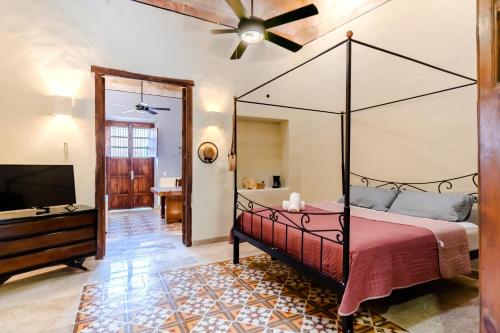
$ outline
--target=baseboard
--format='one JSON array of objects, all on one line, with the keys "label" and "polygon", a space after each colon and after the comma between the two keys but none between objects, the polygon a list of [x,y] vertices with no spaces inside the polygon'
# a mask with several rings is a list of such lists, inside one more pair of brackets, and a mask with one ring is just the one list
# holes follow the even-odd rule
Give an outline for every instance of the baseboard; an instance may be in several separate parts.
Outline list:
[{"label": "baseboard", "polygon": [[193,240],[192,243],[193,246],[203,245],[217,243],[223,242],[227,242],[228,240],[228,236],[220,236],[222,237],[208,238],[210,239]]},{"label": "baseboard", "polygon": [[463,275],[465,276],[472,279],[477,280],[479,280],[479,272],[478,270],[473,268],[469,274]]}]

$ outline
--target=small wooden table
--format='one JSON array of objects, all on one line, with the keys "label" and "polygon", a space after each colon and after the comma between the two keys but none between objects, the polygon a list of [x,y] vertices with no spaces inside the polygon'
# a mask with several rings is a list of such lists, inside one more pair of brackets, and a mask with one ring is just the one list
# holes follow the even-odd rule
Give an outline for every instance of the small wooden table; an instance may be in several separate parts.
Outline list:
[{"label": "small wooden table", "polygon": [[183,196],[182,187],[152,187],[151,190],[154,194],[156,194],[160,197],[161,205],[161,218],[166,218],[166,222],[169,223],[182,222],[183,204]]}]

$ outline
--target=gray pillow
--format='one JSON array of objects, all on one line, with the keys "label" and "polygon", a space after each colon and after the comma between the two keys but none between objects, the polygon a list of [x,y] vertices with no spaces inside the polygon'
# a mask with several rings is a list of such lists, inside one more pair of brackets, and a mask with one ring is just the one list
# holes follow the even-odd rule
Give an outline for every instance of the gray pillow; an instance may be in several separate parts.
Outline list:
[{"label": "gray pillow", "polygon": [[469,222],[478,225],[479,225],[479,216],[478,205],[473,205],[469,217],[464,221]]},{"label": "gray pillow", "polygon": [[[351,205],[382,211],[387,211],[393,202],[397,195],[397,191],[388,189],[377,188],[362,186],[350,186],[350,201]],[[344,203],[344,196],[337,201],[340,203]]]},{"label": "gray pillow", "polygon": [[470,195],[459,193],[436,193],[428,192],[402,191],[390,207],[389,212],[398,214],[421,217],[449,221],[464,221],[469,217],[474,201],[474,197]]}]

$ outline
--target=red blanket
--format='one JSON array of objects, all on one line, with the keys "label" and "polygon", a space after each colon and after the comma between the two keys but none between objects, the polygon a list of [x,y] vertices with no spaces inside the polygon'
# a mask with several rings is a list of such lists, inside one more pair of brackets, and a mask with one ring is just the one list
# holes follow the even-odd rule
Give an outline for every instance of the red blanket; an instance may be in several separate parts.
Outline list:
[{"label": "red blanket", "polygon": [[[349,315],[357,310],[361,302],[365,300],[384,297],[390,294],[393,289],[403,288],[440,278],[438,243],[434,233],[428,229],[415,226],[372,220],[351,215],[350,277],[339,310],[339,315]],[[286,252],[293,257],[307,265],[319,270],[321,261],[320,256],[321,241],[319,236],[335,240],[337,232],[315,232],[311,234],[305,234],[303,239],[300,231],[290,227],[286,230],[286,225],[293,226],[291,221],[300,226],[303,213],[286,213],[282,216],[278,214],[278,221],[284,224],[275,223],[273,236],[273,222],[266,217],[270,216],[270,210],[262,210],[253,215],[247,212],[242,213],[240,217],[240,230],[256,239],[260,239],[264,242]],[[322,273],[338,280],[342,279],[342,245],[323,239]],[[306,225],[308,229],[340,229],[338,215],[311,215],[310,223]],[[327,212],[307,205],[305,213]],[[466,269],[458,265],[453,275],[466,274]],[[464,232],[464,243],[468,243]]]}]

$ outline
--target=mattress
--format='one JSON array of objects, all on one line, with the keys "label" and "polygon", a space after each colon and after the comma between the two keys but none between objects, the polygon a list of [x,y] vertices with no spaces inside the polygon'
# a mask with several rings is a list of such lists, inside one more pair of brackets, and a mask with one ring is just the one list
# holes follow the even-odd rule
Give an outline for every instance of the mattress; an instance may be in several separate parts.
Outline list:
[{"label": "mattress", "polygon": [[479,250],[479,229],[478,225],[475,224],[470,222],[458,222],[457,224],[464,228],[466,232],[469,246],[469,251]]}]

